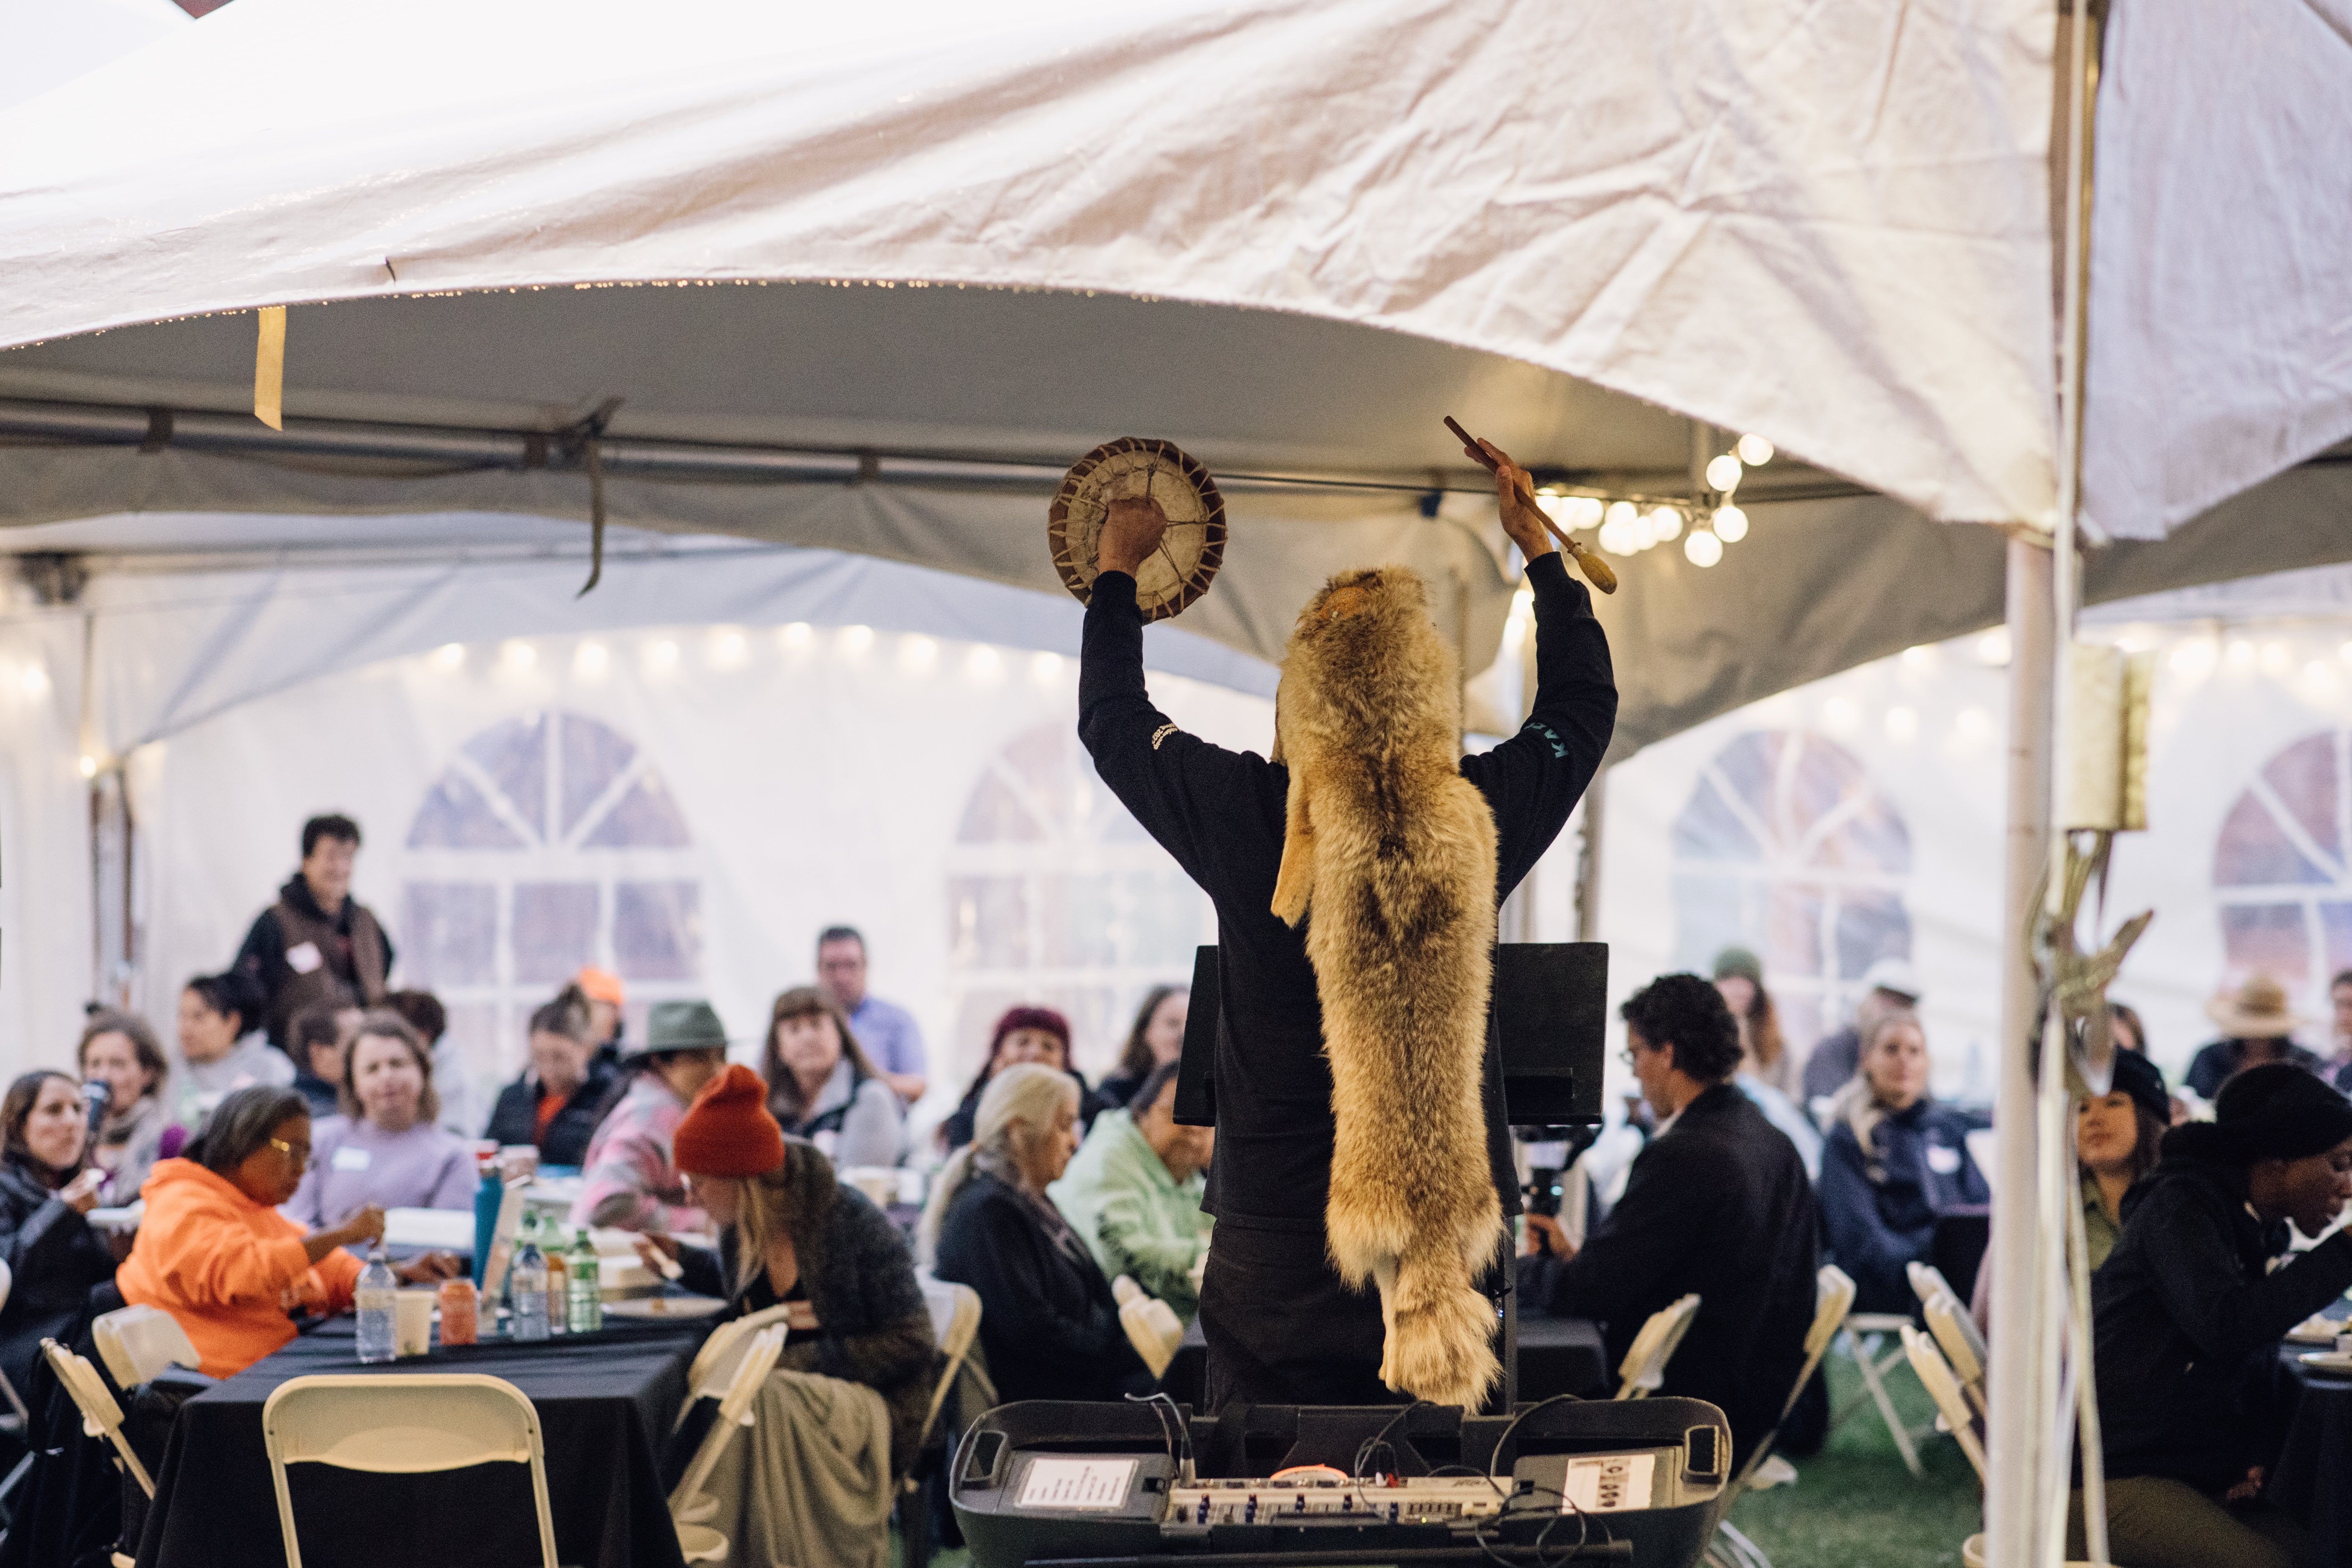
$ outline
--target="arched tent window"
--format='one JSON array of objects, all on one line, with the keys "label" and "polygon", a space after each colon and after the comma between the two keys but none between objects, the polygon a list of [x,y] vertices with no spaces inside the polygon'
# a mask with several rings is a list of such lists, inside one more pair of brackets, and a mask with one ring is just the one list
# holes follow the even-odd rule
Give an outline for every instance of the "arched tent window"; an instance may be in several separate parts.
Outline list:
[{"label": "arched tent window", "polygon": [[1058,721],[1023,732],[990,760],[970,794],[948,863],[951,992],[960,1074],[975,1071],[994,1019],[1014,1003],[1043,1003],[1070,1016],[1083,1070],[1097,1078],[1121,1048],[1133,1010],[1150,985],[1189,981],[1196,945],[1215,941],[1213,914],[1206,898],[1103,785],[1066,722]]},{"label": "arched tent window", "polygon": [[2352,963],[2352,731],[2337,729],[2305,735],[2276,752],[2243,788],[2226,816],[2217,839],[2212,873],[2226,954],[2225,985],[2233,985],[2255,971],[2267,972],[2293,991],[2316,992],[2330,975]]},{"label": "arched tent window", "polygon": [[467,741],[429,790],[411,823],[406,841],[401,951],[405,981],[439,994],[479,1089],[517,1068],[528,1016],[585,963],[614,969],[628,983],[632,1031],[654,999],[698,994],[701,952],[699,868],[682,814],[647,756],[618,731],[577,714],[548,710],[502,721]]},{"label": "arched tent window", "polygon": [[1881,956],[1909,956],[1913,933],[1903,894],[1913,859],[1907,827],[1852,752],[1817,734],[1793,730],[1748,732],[1728,742],[1707,764],[1674,824],[1673,856],[1678,964],[1703,974],[1722,946],[1748,946],[1763,959],[1788,1039],[1800,1051],[1838,1024],[1858,996],[1860,977]]}]

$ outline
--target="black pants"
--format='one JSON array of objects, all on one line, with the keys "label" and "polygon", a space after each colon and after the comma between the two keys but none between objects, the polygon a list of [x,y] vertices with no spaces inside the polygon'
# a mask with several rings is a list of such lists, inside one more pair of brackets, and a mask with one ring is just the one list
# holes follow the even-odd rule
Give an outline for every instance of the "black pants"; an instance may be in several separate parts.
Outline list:
[{"label": "black pants", "polygon": [[1349,1291],[1329,1266],[1321,1232],[1266,1231],[1221,1217],[1213,1240],[1201,1299],[1200,1318],[1207,1350],[1204,1403],[1212,1415],[1229,1403],[1283,1405],[1372,1405],[1402,1402],[1378,1378],[1385,1334],[1376,1290]]}]

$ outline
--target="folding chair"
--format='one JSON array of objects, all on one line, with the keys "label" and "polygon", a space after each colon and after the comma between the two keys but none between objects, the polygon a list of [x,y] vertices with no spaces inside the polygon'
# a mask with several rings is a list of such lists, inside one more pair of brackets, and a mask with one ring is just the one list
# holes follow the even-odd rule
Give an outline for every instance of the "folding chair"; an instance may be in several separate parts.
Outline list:
[{"label": "folding chair", "polygon": [[1976,1415],[1951,1369],[1931,1338],[1906,1323],[1900,1331],[1903,1349],[1916,1374],[1933,1400],[1938,1412],[1938,1426],[1949,1430],[1978,1473],[1980,1486],[1987,1480],[1988,1466],[1984,1449],[1974,1426]]},{"label": "folding chair", "polygon": [[1621,1387],[1615,1397],[1620,1400],[1644,1398],[1662,1385],[1666,1367],[1699,1308],[1700,1297],[1689,1293],[1652,1315],[1640,1330],[1620,1365]]},{"label": "folding chair", "polygon": [[535,1410],[521,1392],[504,1380],[483,1374],[314,1375],[293,1378],[270,1394],[262,1412],[265,1442],[280,1521],[287,1568],[302,1568],[288,1474],[288,1467],[304,1462],[374,1474],[429,1474],[498,1461],[528,1465],[543,1568],[559,1568],[545,1472],[543,1441]]},{"label": "folding chair", "polygon": [[962,1373],[974,1342],[982,1314],[982,1303],[976,1292],[967,1286],[940,1280],[926,1271],[918,1271],[917,1279],[933,1323],[936,1343],[943,1357],[943,1364],[916,1441],[916,1457],[902,1482],[898,1513],[905,1563],[917,1568],[929,1560],[932,1540],[931,1486],[940,1476],[940,1466],[924,1459],[947,1400]]},{"label": "folding chair", "polygon": [[1804,1341],[1804,1362],[1773,1428],[1758,1446],[1724,1493],[1718,1514],[1717,1540],[1710,1545],[1706,1560],[1720,1568],[1772,1568],[1769,1557],[1728,1521],[1729,1510],[1769,1457],[1781,1423],[1785,1422],[1816,1372],[1849,1311],[1857,1289],[1853,1280],[1832,1264],[1820,1269],[1817,1276],[1817,1310]]},{"label": "folding chair", "polygon": [[[84,1431],[89,1437],[111,1441],[117,1468],[134,1480],[152,1502],[155,1490],[152,1479],[121,1429],[122,1409],[94,1367],[83,1357],[58,1345],[54,1339],[44,1338],[41,1350],[58,1382],[82,1414]],[[133,1568],[134,1557],[118,1549],[110,1553],[112,1568]]]},{"label": "folding chair", "polygon": [[790,1307],[781,1304],[719,1324],[698,1352],[689,1365],[688,1394],[673,1426],[674,1432],[682,1428],[697,1403],[703,1399],[722,1400],[732,1384],[737,1365],[759,1330],[785,1321]]},{"label": "folding chair", "polygon": [[737,1363],[716,1419],[699,1447],[686,1474],[669,1497],[669,1505],[682,1555],[688,1563],[719,1562],[730,1554],[728,1537],[705,1522],[717,1509],[717,1501],[702,1490],[737,1427],[754,1425],[753,1407],[758,1394],[773,1370],[789,1330],[780,1321],[757,1331]]},{"label": "folding chair", "polygon": [[1928,1331],[1979,1416],[1989,1410],[1984,1379],[1990,1353],[1973,1319],[1948,1291],[1929,1299],[1923,1307]]},{"label": "folding chair", "polygon": [[[0,1373],[0,1397],[5,1397],[5,1408],[0,1411],[0,1434],[17,1437],[26,1444],[26,1452],[0,1483],[0,1504],[17,1488],[31,1472],[36,1448],[29,1413],[12,1382]],[[13,1288],[13,1273],[5,1260],[0,1260],[0,1309],[4,1309]]]},{"label": "folding chair", "polygon": [[1914,1260],[1906,1265],[1906,1276],[1913,1290],[1923,1306],[1938,1293],[1956,1296],[1942,1272],[1932,1264]]},{"label": "folding chair", "polygon": [[[1916,1452],[1916,1433],[1907,1427],[1895,1405],[1885,1384],[1885,1374],[1904,1362],[1904,1352],[1899,1344],[1881,1355],[1880,1346],[1913,1322],[1908,1315],[1880,1313],[1853,1313],[1848,1316],[1838,1337],[1857,1365],[1869,1400],[1874,1404],[1908,1470],[1916,1479],[1924,1475]],[[1861,1406],[1858,1397],[1832,1415],[1831,1425],[1833,1430]]]},{"label": "folding chair", "polygon": [[132,1305],[101,1315],[93,1321],[92,1331],[100,1355],[118,1387],[127,1390],[146,1383],[170,1364],[198,1371],[201,1359],[184,1328],[168,1313],[150,1306]]}]

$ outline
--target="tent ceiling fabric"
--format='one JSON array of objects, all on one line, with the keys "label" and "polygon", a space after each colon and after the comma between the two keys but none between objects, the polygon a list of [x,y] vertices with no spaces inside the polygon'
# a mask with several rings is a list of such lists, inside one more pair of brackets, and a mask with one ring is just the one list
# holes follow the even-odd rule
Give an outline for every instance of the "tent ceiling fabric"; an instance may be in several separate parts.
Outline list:
[{"label": "tent ceiling fabric", "polygon": [[[2053,17],[2045,0],[2004,0],[1958,12],[1706,0],[1628,7],[1599,0],[1302,0],[1245,7],[1193,0],[1117,6],[1050,0],[975,8],[933,0],[786,8],[748,0],[585,1],[553,28],[537,5],[421,0],[393,27],[356,0],[247,0],[0,119],[0,345],[269,304],[636,279],[874,279],[1089,290],[1276,310],[1395,331],[1525,362],[1775,443],[1939,519],[2045,519],[2052,504],[2047,142]],[[505,362],[530,315],[519,310],[432,385],[378,386],[379,355],[327,363],[292,327],[289,412],[344,396],[478,397],[467,368]],[[625,405],[624,419],[752,417],[718,395],[752,372],[725,363],[724,289],[688,289],[686,325],[656,342],[663,356],[706,363],[709,396]],[[984,381],[1009,405],[1087,411],[1106,381],[1171,367],[1093,363],[1032,342]],[[502,397],[544,408],[613,391],[619,360],[565,382],[499,377]],[[1381,467],[1459,462],[1431,424],[1377,451]],[[426,305],[375,314],[384,374],[402,383],[402,340]],[[908,406],[836,410],[848,426],[924,418],[921,394]],[[1088,420],[1078,451],[1115,431]]]}]

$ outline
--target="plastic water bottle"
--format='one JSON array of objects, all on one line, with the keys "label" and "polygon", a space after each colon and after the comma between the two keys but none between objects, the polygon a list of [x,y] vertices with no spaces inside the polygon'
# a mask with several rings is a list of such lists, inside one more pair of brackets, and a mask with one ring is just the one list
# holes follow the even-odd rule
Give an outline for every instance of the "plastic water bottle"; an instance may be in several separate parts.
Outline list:
[{"label": "plastic water bottle", "polygon": [[600,1261],[586,1227],[577,1228],[568,1261],[569,1317],[574,1332],[594,1331],[603,1326]]},{"label": "plastic water bottle", "polygon": [[358,1320],[357,1352],[361,1363],[389,1363],[395,1358],[395,1308],[398,1282],[383,1248],[378,1244],[356,1285],[355,1293]]},{"label": "plastic water bottle", "polygon": [[546,1341],[551,1333],[547,1300],[548,1275],[544,1258],[537,1241],[538,1226],[535,1216],[526,1218],[510,1269],[511,1335],[518,1342]]}]

